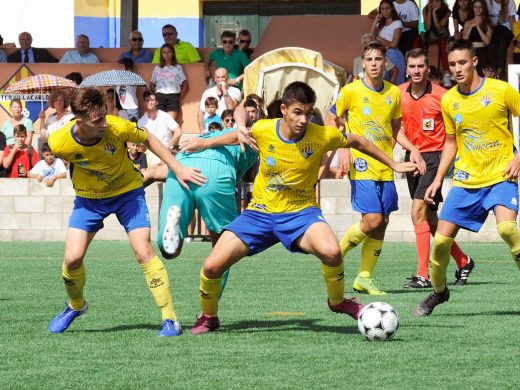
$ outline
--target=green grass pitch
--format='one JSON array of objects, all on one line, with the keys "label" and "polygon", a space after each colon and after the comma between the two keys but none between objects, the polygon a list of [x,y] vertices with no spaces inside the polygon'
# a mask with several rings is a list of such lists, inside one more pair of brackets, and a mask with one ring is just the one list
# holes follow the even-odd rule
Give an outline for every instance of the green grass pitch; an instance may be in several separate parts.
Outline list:
[{"label": "green grass pitch", "polygon": [[[415,250],[413,244],[385,244],[375,275],[378,286],[392,293],[384,297],[361,296],[364,303],[381,300],[392,304],[400,316],[400,328],[395,338],[388,342],[368,342],[358,332],[355,321],[346,316],[332,313],[327,309],[325,288],[318,261],[311,256],[291,255],[279,245],[257,256],[245,259],[232,268],[228,285],[220,304],[221,332],[193,337],[189,332],[198,311],[198,275],[203,260],[210,250],[209,243],[186,244],[180,259],[166,262],[174,294],[175,308],[185,333],[181,336],[169,339],[159,338],[160,315],[146,287],[144,279],[127,242],[94,242],[86,257],[87,280],[86,296],[90,303],[89,313],[74,322],[69,330],[60,335],[50,335],[46,329],[50,319],[64,308],[65,295],[60,276],[63,243],[1,243],[0,253],[0,389],[56,388],[193,389],[275,389],[496,389],[520,387],[520,276],[505,244],[461,244],[475,258],[476,267],[467,287],[452,286],[450,302],[439,306],[430,318],[414,318],[410,311],[428,292],[402,289],[405,279],[415,271]],[[347,295],[352,295],[350,288],[357,268],[359,251],[355,251],[346,258]],[[454,265],[452,261],[448,275],[449,284],[453,283]]]}]

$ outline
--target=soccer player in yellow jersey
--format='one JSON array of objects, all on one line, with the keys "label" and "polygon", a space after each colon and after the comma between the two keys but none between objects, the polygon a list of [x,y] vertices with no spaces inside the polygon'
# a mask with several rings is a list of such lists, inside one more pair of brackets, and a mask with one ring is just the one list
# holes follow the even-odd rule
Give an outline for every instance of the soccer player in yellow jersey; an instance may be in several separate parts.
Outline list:
[{"label": "soccer player in yellow jersey", "polygon": [[[316,201],[315,187],[321,160],[326,151],[348,146],[358,149],[399,171],[413,171],[417,165],[413,163],[398,164],[364,138],[356,135],[346,135],[331,127],[322,127],[309,122],[316,98],[314,91],[304,82],[294,82],[287,86],[282,95],[282,119],[260,120],[252,127],[251,134],[258,146],[260,157],[260,168],[253,187],[253,197],[247,209],[226,228],[205,262],[200,274],[200,301],[202,313],[192,330],[193,335],[218,330],[220,323],[217,315],[218,299],[221,289],[221,279],[224,272],[243,257],[261,252],[280,241],[289,251],[314,254],[322,261],[322,272],[327,286],[328,304],[332,311],[347,314],[356,319],[362,307],[356,299],[344,299],[344,284],[343,261],[337,239],[324,219]],[[247,130],[241,120],[239,128],[247,140]]]},{"label": "soccer player in yellow jersey", "polygon": [[90,242],[103,226],[103,219],[114,213],[128,234],[131,246],[140,265],[151,293],[162,312],[163,323],[159,336],[178,336],[182,331],[176,318],[166,270],[162,262],[156,255],[150,241],[150,222],[143,187],[142,176],[128,157],[125,142],[143,143],[169,166],[186,189],[188,181],[199,185],[204,183],[205,177],[197,170],[181,166],[159,140],[145,130],[137,128],[134,123],[112,116],[106,116],[106,97],[104,92],[94,88],[79,89],[73,94],[70,105],[76,119],[51,135],[48,142],[53,152],[58,156],[70,162],[70,175],[76,194],[66,239],[62,276],[69,301],[65,309],[52,320],[48,328],[51,333],[61,333],[69,327],[73,320],[86,312],[88,305],[83,293],[86,278],[83,260]]},{"label": "soccer player in yellow jersey", "polygon": [[515,263],[520,269],[520,234],[516,222],[518,210],[518,189],[516,181],[520,173],[520,156],[515,151],[512,134],[509,128],[509,114],[520,116],[520,94],[505,82],[478,76],[477,71],[478,60],[471,42],[463,39],[457,39],[448,44],[448,59],[450,70],[458,84],[443,96],[441,103],[446,132],[446,138],[437,175],[425,194],[425,201],[434,203],[434,195],[441,185],[449,165],[456,156],[453,184],[441,211],[431,256],[431,282],[434,291],[414,309],[413,314],[417,316],[429,316],[436,306],[449,300],[450,294],[446,284],[446,273],[452,244],[459,228],[477,232],[487,218],[489,211],[493,210],[496,220],[498,233],[509,246]]},{"label": "soccer player in yellow jersey", "polygon": [[[362,63],[365,69],[365,78],[344,86],[337,101],[326,116],[326,125],[337,126],[338,119],[348,113],[347,127],[351,133],[365,137],[381,149],[390,159],[393,155],[393,141],[395,140],[410,152],[410,161],[418,164],[420,173],[424,174],[425,166],[418,148],[411,143],[401,128],[401,109],[399,88],[383,80],[386,58],[386,47],[379,42],[374,41],[366,44],[363,49]],[[362,214],[362,220],[349,228],[340,243],[343,257],[352,249],[362,243],[360,268],[353,284],[353,290],[374,295],[386,295],[373,282],[372,276],[381,251],[390,213],[398,209],[396,188],[395,188],[393,171],[385,165],[360,151],[355,150],[345,157],[340,157],[349,167],[349,176],[352,188],[351,193],[352,208]]]}]

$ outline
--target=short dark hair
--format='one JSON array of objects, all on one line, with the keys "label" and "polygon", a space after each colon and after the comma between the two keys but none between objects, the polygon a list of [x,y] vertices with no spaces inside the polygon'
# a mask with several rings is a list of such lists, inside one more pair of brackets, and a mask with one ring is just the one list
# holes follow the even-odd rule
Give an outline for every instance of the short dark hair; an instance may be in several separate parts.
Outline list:
[{"label": "short dark hair", "polygon": [[234,110],[228,109],[224,109],[221,115],[221,119],[223,120],[224,118],[231,117],[233,118],[234,116]]},{"label": "short dark hair", "polygon": [[83,80],[83,77],[81,73],[79,72],[71,72],[65,76],[65,78],[74,82],[78,85],[80,85]]},{"label": "short dark hair", "polygon": [[280,99],[274,99],[267,107],[267,118],[270,119],[281,118],[283,115],[281,111],[280,106],[282,104],[282,100]]},{"label": "short dark hair", "polygon": [[129,70],[133,70],[134,64],[134,62],[132,58],[122,58],[118,60],[118,64],[120,64],[124,66],[126,70],[131,69]]},{"label": "short dark hair", "polygon": [[245,29],[241,30],[240,31],[238,34],[240,36],[251,36],[251,32],[249,30]]},{"label": "short dark hair", "polygon": [[96,88],[91,87],[87,88],[80,88],[76,90],[71,97],[70,106],[73,113],[76,117],[83,115],[87,115],[91,112],[106,109],[106,94],[103,90]]},{"label": "short dark hair", "polygon": [[153,96],[157,96],[155,91],[152,89],[148,89],[144,91],[143,96],[143,100],[145,100],[149,97],[153,95]]},{"label": "short dark hair", "polygon": [[314,90],[307,84],[300,81],[296,81],[291,83],[284,89],[281,100],[283,105],[288,106],[294,103],[299,103],[309,105],[314,105],[316,101],[316,95]]},{"label": "short dark hair", "polygon": [[460,38],[461,39],[453,39],[449,41],[447,46],[447,50],[446,50],[448,54],[454,51],[459,50],[469,50],[471,58],[475,57],[475,49],[472,42],[468,40]]},{"label": "short dark hair", "polygon": [[378,41],[370,41],[363,46],[363,54],[362,58],[364,58],[366,52],[373,50],[375,50],[380,51],[383,56],[386,57],[386,53],[387,49],[385,45]]},{"label": "short dark hair", "polygon": [[258,109],[258,106],[255,100],[251,99],[246,99],[244,103],[244,107],[255,107],[253,108]]},{"label": "short dark hair", "polygon": [[227,30],[226,30],[222,32],[220,37],[221,39],[226,37],[231,38],[234,40],[236,39],[236,34],[234,32]]},{"label": "short dark hair", "polygon": [[167,24],[163,26],[162,29],[162,30],[168,28],[172,29],[176,32],[177,32],[176,27],[171,24]]},{"label": "short dark hair", "polygon": [[52,154],[52,151],[49,145],[47,144],[49,143],[44,143],[41,148],[41,152],[42,154],[47,152],[51,152]]},{"label": "short dark hair", "polygon": [[22,124],[18,124],[14,127],[13,131],[13,135],[20,134],[18,133],[23,133],[27,134],[27,130],[25,126]]},{"label": "short dark hair", "polygon": [[409,58],[413,58],[416,59],[422,57],[424,57],[426,66],[429,66],[429,60],[428,53],[425,49],[421,48],[414,48],[406,53],[405,60],[406,58],[406,64],[408,64],[408,62]]},{"label": "short dark hair", "polygon": [[205,99],[205,107],[212,105],[218,107],[218,99],[216,97],[210,96]]},{"label": "short dark hair", "polygon": [[208,126],[208,130],[218,130],[218,131],[222,130],[222,125],[220,123],[216,122],[211,122]]}]

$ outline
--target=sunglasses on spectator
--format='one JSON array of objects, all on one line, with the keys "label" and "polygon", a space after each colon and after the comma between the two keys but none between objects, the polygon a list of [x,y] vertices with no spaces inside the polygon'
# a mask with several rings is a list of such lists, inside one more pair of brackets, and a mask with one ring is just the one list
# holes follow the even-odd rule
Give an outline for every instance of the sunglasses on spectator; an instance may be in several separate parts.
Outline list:
[{"label": "sunglasses on spectator", "polygon": [[227,123],[236,121],[232,118],[227,118],[223,120]]},{"label": "sunglasses on spectator", "polygon": [[233,40],[223,40],[222,43],[225,44],[233,44]]},{"label": "sunglasses on spectator", "polygon": [[170,36],[174,35],[176,32],[164,32],[166,33],[162,33],[162,35],[163,37]]},{"label": "sunglasses on spectator", "polygon": [[138,41],[143,42],[144,40],[143,38],[133,37],[132,40],[134,42]]},{"label": "sunglasses on spectator", "polygon": [[251,40],[240,40],[238,41],[242,44],[250,44],[251,42]]}]

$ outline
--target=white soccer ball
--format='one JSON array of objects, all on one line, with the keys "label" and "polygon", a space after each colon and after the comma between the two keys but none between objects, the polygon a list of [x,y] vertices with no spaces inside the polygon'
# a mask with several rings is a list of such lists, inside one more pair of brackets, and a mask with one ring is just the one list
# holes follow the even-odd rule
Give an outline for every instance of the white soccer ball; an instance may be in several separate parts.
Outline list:
[{"label": "white soccer ball", "polygon": [[383,302],[374,302],[365,305],[358,317],[358,326],[359,330],[368,340],[375,341],[389,340],[394,337],[399,326],[399,319],[398,315],[392,306]]}]

